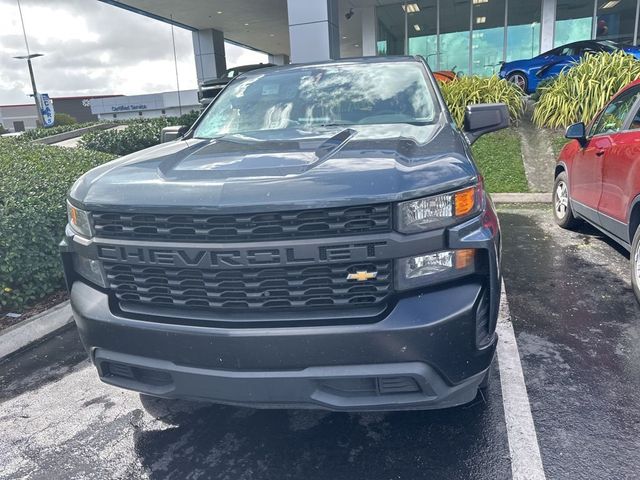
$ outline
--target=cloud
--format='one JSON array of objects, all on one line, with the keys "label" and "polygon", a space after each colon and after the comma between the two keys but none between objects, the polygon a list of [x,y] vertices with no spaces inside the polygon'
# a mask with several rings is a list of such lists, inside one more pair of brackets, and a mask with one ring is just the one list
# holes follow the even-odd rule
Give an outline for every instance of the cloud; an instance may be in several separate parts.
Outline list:
[{"label": "cloud", "polygon": [[[39,91],[46,92],[53,96],[63,96],[101,94],[136,94],[175,90],[175,73],[170,25],[94,0],[22,0],[21,4],[31,52],[42,53],[46,56],[32,60]],[[24,62],[11,58],[26,53],[16,0],[0,0],[0,104],[26,103],[31,89],[28,71]],[[197,88],[191,31],[174,27],[181,89]],[[227,43],[226,52],[228,66],[264,62],[267,56]]]}]

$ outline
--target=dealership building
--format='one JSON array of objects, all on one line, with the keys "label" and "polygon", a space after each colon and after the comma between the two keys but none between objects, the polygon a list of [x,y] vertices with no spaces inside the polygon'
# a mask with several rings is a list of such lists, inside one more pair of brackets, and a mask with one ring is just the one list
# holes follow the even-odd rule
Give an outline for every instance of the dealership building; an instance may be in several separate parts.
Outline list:
[{"label": "dealership building", "polygon": [[399,2],[392,0],[189,0],[179,2],[164,0],[100,0],[110,4],[191,30],[198,80],[203,81],[217,77],[226,68],[224,40],[269,54],[271,62],[281,64],[361,56],[406,54],[423,56],[434,70],[453,70],[466,74],[486,75],[496,72],[501,62],[531,57],[560,45],[584,39],[604,39],[630,44],[637,44],[640,0],[428,0]]},{"label": "dealership building", "polygon": [[200,110],[201,106],[198,101],[197,90],[183,90],[179,92],[175,91],[140,95],[106,97],[93,99],[89,102],[92,114],[101,120],[118,120],[148,118],[155,118],[165,116],[178,116],[184,113],[188,113],[193,110]]},{"label": "dealership building", "polygon": [[[91,101],[100,101],[120,97],[122,95],[94,95],[92,96],[52,97],[51,99],[56,113],[64,113],[69,115],[79,122],[88,122],[98,120],[98,114],[91,111]],[[31,103],[30,104],[10,105],[0,105],[0,125],[10,132],[19,132],[36,128],[38,120],[37,110],[35,104]]]}]

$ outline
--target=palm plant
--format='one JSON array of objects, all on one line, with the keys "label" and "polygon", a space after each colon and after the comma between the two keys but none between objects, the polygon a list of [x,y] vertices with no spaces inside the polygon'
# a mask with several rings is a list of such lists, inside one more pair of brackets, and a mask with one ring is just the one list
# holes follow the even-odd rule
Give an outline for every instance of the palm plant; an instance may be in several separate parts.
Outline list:
[{"label": "palm plant", "polygon": [[512,120],[517,120],[523,112],[524,104],[522,91],[512,83],[494,76],[489,77],[465,76],[446,83],[440,83],[440,88],[450,111],[455,121],[460,128],[463,124],[466,107],[471,104],[488,103],[505,103],[509,110]]},{"label": "palm plant", "polygon": [[592,120],[616,92],[633,80],[640,78],[640,63],[633,56],[621,51],[613,53],[586,54],[576,65],[562,73],[552,82],[540,87],[540,98],[535,107],[533,118],[534,123],[540,127],[559,128],[581,121],[587,124]]}]

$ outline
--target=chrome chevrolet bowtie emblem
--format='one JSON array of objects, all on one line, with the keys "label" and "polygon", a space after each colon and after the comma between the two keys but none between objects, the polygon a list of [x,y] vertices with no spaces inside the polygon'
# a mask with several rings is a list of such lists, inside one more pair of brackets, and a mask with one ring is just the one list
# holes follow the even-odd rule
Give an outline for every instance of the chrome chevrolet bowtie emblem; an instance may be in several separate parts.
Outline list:
[{"label": "chrome chevrolet bowtie emblem", "polygon": [[378,272],[357,271],[356,273],[349,273],[347,276],[347,280],[365,281],[368,280],[375,279],[377,276]]}]

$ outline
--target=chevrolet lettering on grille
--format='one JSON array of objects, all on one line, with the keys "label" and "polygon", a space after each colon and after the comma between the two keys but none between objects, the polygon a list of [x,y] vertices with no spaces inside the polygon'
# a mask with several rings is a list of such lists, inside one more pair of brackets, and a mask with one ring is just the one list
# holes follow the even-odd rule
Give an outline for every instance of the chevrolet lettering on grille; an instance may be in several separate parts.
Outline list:
[{"label": "chevrolet lettering on grille", "polygon": [[388,244],[383,241],[317,247],[311,246],[277,247],[272,248],[208,250],[200,249],[178,249],[129,246],[97,245],[97,256],[101,261],[124,263],[139,265],[157,265],[161,266],[229,269],[241,267],[298,265],[339,262],[360,261],[381,257],[383,248]]}]

